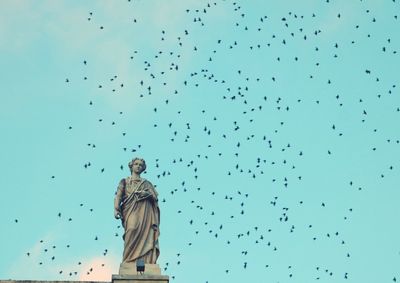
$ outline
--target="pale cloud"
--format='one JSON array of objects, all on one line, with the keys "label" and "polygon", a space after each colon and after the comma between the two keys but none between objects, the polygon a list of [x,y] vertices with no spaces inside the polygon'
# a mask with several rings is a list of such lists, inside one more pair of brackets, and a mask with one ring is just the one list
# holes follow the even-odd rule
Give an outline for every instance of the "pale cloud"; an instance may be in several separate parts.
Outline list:
[{"label": "pale cloud", "polygon": [[110,256],[106,257],[95,257],[85,260],[79,273],[79,281],[111,281],[112,274],[118,273],[118,268],[119,268],[118,264],[119,260],[114,256]]},{"label": "pale cloud", "polygon": [[0,50],[5,50],[15,52],[22,52],[28,50],[36,44],[42,44],[47,42],[51,42],[65,48],[66,51],[74,51],[91,42],[90,38],[95,36],[92,31],[93,27],[89,25],[85,25],[89,13],[84,6],[75,6],[63,1],[52,1],[50,0],[42,1],[6,0],[0,2]]},{"label": "pale cloud", "polygon": [[[110,282],[112,274],[118,273],[119,264],[120,258],[114,255],[110,254],[106,256],[87,256],[76,258],[67,257],[61,260],[57,257],[56,262],[52,262],[47,258],[43,258],[44,254],[44,248],[51,246],[55,239],[55,233],[51,232],[42,238],[43,243],[39,242],[35,243],[32,247],[28,249],[29,255],[22,255],[12,264],[7,273],[8,277],[18,280],[28,279],[43,280],[54,280],[54,278],[62,278],[66,279],[75,278],[70,276],[78,276],[79,281],[106,281]],[[82,262],[78,269],[77,262]],[[43,264],[39,266],[39,262],[43,262]],[[48,258],[50,254],[46,254]]]},{"label": "pale cloud", "polygon": [[0,1],[0,48],[3,49],[18,50],[24,47],[28,42],[32,42],[38,38],[41,29],[37,13],[32,11],[32,6],[29,1],[16,0],[14,1]]},{"label": "pale cloud", "polygon": [[[8,273],[11,278],[17,279],[32,278],[36,278],[43,273],[41,269],[36,268],[41,260],[41,257],[43,253],[44,247],[48,243],[50,243],[54,241],[56,237],[56,233],[54,231],[50,231],[28,249],[27,249],[26,253],[29,253],[29,257],[27,254],[23,254],[12,263],[9,269]],[[44,268],[48,268],[50,271],[50,268],[45,265]]]}]

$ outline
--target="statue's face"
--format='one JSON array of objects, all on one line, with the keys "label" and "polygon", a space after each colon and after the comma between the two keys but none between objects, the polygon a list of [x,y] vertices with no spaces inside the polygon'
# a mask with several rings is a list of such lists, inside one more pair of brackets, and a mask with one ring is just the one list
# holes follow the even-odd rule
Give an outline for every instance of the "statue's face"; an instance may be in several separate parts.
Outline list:
[{"label": "statue's face", "polygon": [[136,174],[140,174],[144,169],[144,162],[142,160],[136,159],[133,164],[132,167],[132,171],[136,173]]}]

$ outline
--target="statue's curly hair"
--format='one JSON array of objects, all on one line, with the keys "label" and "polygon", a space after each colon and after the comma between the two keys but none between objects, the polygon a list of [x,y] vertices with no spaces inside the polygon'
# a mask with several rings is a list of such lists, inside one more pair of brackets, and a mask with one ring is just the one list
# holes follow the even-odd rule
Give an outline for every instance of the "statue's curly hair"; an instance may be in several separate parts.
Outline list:
[{"label": "statue's curly hair", "polygon": [[128,165],[129,168],[132,173],[132,168],[135,161],[138,160],[142,161],[143,163],[143,169],[140,173],[144,172],[145,171],[147,166],[146,167],[146,163],[145,160],[141,158],[136,157],[132,159],[133,160],[129,162]]}]

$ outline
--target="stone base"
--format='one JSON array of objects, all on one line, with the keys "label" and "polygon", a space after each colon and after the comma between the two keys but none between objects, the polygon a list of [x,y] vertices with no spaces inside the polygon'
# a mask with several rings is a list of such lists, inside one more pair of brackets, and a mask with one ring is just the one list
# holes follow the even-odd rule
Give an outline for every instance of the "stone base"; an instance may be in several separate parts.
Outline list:
[{"label": "stone base", "polygon": [[169,277],[164,275],[154,275],[144,274],[142,275],[112,275],[112,283],[169,283]]},{"label": "stone base", "polygon": [[[136,267],[136,263],[121,263],[120,266],[119,271],[119,275],[138,275],[137,269]],[[140,275],[161,275],[161,270],[158,264],[145,264],[145,270],[143,274]]]}]

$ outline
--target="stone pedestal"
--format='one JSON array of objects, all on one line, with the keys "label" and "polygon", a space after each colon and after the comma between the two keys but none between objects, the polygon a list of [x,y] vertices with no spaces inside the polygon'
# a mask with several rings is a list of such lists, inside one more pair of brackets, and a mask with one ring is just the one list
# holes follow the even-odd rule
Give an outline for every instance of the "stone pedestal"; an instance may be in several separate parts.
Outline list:
[{"label": "stone pedestal", "polygon": [[[119,275],[138,275],[137,269],[136,267],[136,263],[121,263],[120,266],[119,271]],[[158,264],[147,264],[146,262],[145,266],[145,270],[143,274],[144,275],[161,275],[161,270]]]},{"label": "stone pedestal", "polygon": [[136,275],[112,275],[112,283],[169,283],[169,277],[164,275],[155,275],[143,274],[140,274]]},{"label": "stone pedestal", "polygon": [[121,263],[120,266],[118,275],[112,275],[112,283],[169,283],[169,277],[161,274],[161,270],[158,264],[145,264],[145,269],[143,273],[137,273],[136,263]]}]

